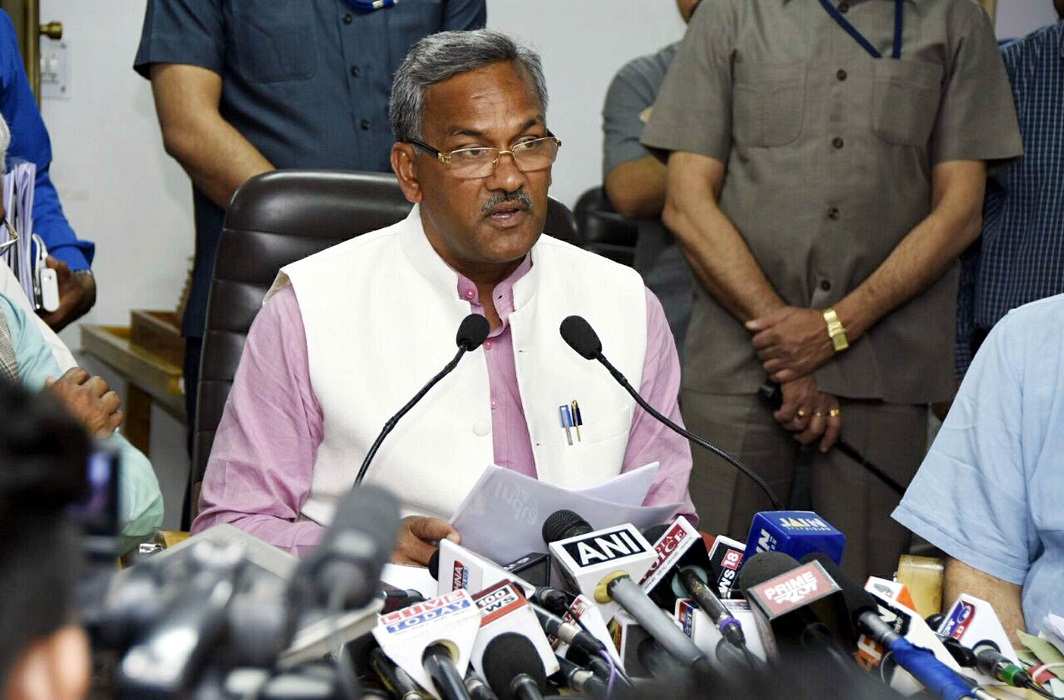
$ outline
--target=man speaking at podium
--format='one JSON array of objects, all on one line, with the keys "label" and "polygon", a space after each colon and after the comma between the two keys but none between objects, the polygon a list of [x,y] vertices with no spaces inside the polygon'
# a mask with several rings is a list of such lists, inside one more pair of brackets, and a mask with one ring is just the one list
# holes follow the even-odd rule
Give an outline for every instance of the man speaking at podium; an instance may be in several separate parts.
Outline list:
[{"label": "man speaking at podium", "polygon": [[[485,315],[491,326],[489,337],[402,419],[376,455],[364,481],[388,487],[403,499],[406,514],[395,558],[400,563],[425,563],[438,539],[460,537],[446,522],[490,463],[571,489],[585,488],[657,459],[662,467],[646,498],[647,505],[682,502],[684,514],[694,513],[686,491],[692,458],[688,444],[642,411],[601,367],[593,366],[565,345],[558,332],[560,321],[572,313],[585,317],[601,336],[607,355],[651,403],[679,423],[677,399],[680,375],[676,350],[660,304],[634,271],[541,234],[546,215],[552,166],[562,143],[545,126],[547,95],[539,57],[500,33],[482,31],[437,33],[416,43],[395,75],[389,112],[395,137],[390,163],[413,210],[403,222],[351,240],[282,269],[252,327],[207,468],[194,532],[227,521],[273,544],[300,553],[315,545],[382,425],[454,354],[455,329],[469,312]],[[584,419],[578,434],[562,426],[558,409],[576,402]]]}]

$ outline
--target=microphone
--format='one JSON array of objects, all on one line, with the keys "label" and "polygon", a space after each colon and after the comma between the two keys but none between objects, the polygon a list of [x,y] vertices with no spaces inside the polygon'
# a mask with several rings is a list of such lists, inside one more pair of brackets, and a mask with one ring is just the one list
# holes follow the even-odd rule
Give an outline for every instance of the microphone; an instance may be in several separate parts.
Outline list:
[{"label": "microphone", "polygon": [[658,558],[640,583],[651,599],[666,610],[672,610],[677,600],[690,596],[695,598],[700,607],[718,624],[723,624],[720,631],[733,643],[742,645],[742,629],[707,585],[710,578],[710,560],[701,534],[682,515],[659,536],[654,545]]},{"label": "microphone", "polygon": [[375,485],[350,489],[338,507],[332,522],[323,535],[320,544],[298,564],[290,583],[289,597],[294,609],[327,608],[357,609],[368,605],[378,590],[381,573],[393,550],[400,522],[398,500],[389,492]]},{"label": "microphone", "polygon": [[438,694],[445,700],[470,700],[463,676],[459,673],[449,649],[443,643],[434,643],[425,649],[423,656],[423,662],[424,668]]},{"label": "microphone", "polygon": [[669,611],[675,609],[677,600],[690,596],[711,619],[725,640],[746,655],[746,640],[741,624],[724,605],[707,584],[711,580],[709,556],[702,536],[682,515],[671,525],[666,527],[654,545],[659,557],[641,582],[641,586],[659,606]]},{"label": "microphone", "polygon": [[465,678],[465,686],[470,696],[471,700],[498,700],[497,696],[494,692],[474,669],[471,666],[467,671]]},{"label": "microphone", "polygon": [[703,438],[693,434],[675,423],[652,407],[630,384],[621,372],[609,362],[603,354],[601,341],[589,323],[581,316],[568,316],[561,322],[560,333],[563,339],[573,350],[586,359],[599,361],[614,378],[648,414],[677,433],[728,462],[751,480],[763,491],[774,509],[782,509],[781,503],[764,480],[726,451],[713,445]]},{"label": "microphone", "polygon": [[453,698],[468,698],[462,674],[468,667],[481,619],[480,611],[466,590],[456,590],[378,617],[378,623],[372,633],[385,654],[391,659],[423,688],[435,688],[445,700]]},{"label": "microphone", "polygon": [[606,646],[598,639],[575,624],[570,623],[535,605],[531,605],[544,632],[548,635],[590,656],[596,656],[606,651]]},{"label": "microphone", "polygon": [[[875,577],[868,577],[864,589],[876,599],[878,616],[912,645],[931,651],[937,660],[954,671],[960,672],[961,666],[952,655],[954,651],[915,610],[911,594],[905,584]],[[866,634],[861,634],[858,640],[857,662],[860,666],[870,671],[880,667],[879,676],[888,682],[890,688],[905,696],[910,696],[923,691],[923,685],[910,673],[896,663],[886,649]],[[954,639],[948,641],[960,645]],[[853,608],[848,604],[852,616]]]},{"label": "microphone", "polygon": [[537,587],[529,597],[531,601],[542,608],[559,616],[563,616],[568,612],[570,601],[570,596],[563,592],[548,586]]},{"label": "microphone", "polygon": [[489,684],[502,700],[542,700],[546,684],[546,673],[539,655],[530,640],[516,633],[505,633],[490,641],[484,653],[484,674]]},{"label": "microphone", "polygon": [[120,694],[130,697],[168,697],[188,688],[209,657],[211,649],[225,634],[228,610],[238,590],[237,581],[244,564],[243,548],[234,544],[218,546],[202,541],[190,553],[202,569],[193,575],[173,601],[161,619],[130,647],[118,665],[116,680]]},{"label": "microphone", "polygon": [[418,700],[422,697],[413,679],[394,663],[380,648],[376,647],[370,651],[370,665],[382,683],[392,695],[400,700]]},{"label": "microphone", "polygon": [[989,640],[983,640],[975,644],[972,650],[975,658],[975,666],[985,675],[1013,687],[1029,689],[1041,694],[1045,692],[1025,670],[1002,654],[996,644]]},{"label": "microphone", "polygon": [[428,565],[429,574],[438,582],[437,592],[441,594],[460,589],[465,589],[471,592],[481,591],[501,581],[511,581],[520,585],[525,595],[531,595],[536,588],[507,570],[459,545],[445,539],[440,541],[438,550],[430,558]]},{"label": "microphone", "polygon": [[843,669],[850,670],[853,664],[839,648],[852,648],[856,643],[856,635],[840,595],[840,587],[816,561],[801,566],[793,557],[781,552],[763,552],[748,560],[740,573],[740,585],[752,608],[766,627],[771,628],[778,654],[793,656],[805,650],[824,651]]},{"label": "microphone", "polygon": [[749,560],[756,554],[769,551],[779,551],[797,560],[813,552],[824,552],[836,563],[840,564],[847,537],[813,511],[765,511],[754,514],[746,546],[744,559]]},{"label": "microphone", "polygon": [[575,692],[592,696],[594,698],[606,698],[608,693],[608,686],[591,671],[576,664],[562,656],[558,656],[561,674],[566,682],[566,686]]},{"label": "microphone", "polygon": [[[571,511],[559,511],[548,518],[543,527],[543,535],[555,560],[576,589],[603,605],[615,603],[621,607],[671,654],[685,664],[706,668],[709,662],[701,651],[643,591],[632,577],[641,578],[656,558],[651,546],[634,526],[627,524],[592,532],[588,523]],[[554,536],[573,532],[584,533],[553,541]]]},{"label": "microphone", "polygon": [[840,589],[844,603],[854,623],[859,629],[890,650],[896,663],[910,673],[932,692],[943,698],[957,698],[974,697],[983,699],[991,697],[988,693],[972,686],[972,682],[939,661],[931,651],[912,644],[879,617],[877,599],[862,588],[852,583],[832,560],[821,553],[807,555],[808,563],[819,565]]},{"label": "microphone", "polygon": [[941,635],[954,638],[969,648],[974,648],[977,643],[988,640],[994,644],[999,651],[1013,663],[1018,662],[1018,658],[1005,630],[992,606],[989,602],[968,594],[961,594],[948,609],[942,622],[937,631]]},{"label": "microphone", "polygon": [[[611,658],[617,666],[624,668],[623,659],[615,645],[615,639],[609,628],[600,608],[590,599],[583,595],[570,596],[555,589],[543,587],[536,590],[530,598],[533,603],[559,616],[563,622],[575,626],[596,640]],[[558,639],[555,649],[556,654],[566,655],[574,653],[573,661],[584,664],[600,677],[608,679],[611,675],[610,664],[602,656],[584,653],[584,659],[580,658],[581,648],[571,649],[569,643]],[[590,650],[590,643],[581,645]],[[573,598],[570,605],[569,598]]]},{"label": "microphone", "polygon": [[397,413],[387,420],[382,429],[368,451],[360,467],[354,483],[361,484],[370,464],[383,441],[402,417],[414,407],[438,382],[455,369],[464,354],[474,350],[482,344],[490,332],[490,326],[486,318],[478,314],[470,314],[462,320],[457,332],[456,339],[458,350],[450,362],[424,386]]},{"label": "microphone", "polygon": [[[855,448],[840,437],[836,442],[834,447],[865,469],[898,495],[902,497],[907,489],[879,467],[868,460]],[[774,382],[768,381],[758,389],[759,398],[773,411],[778,411],[782,404],[783,399],[781,387]]]},{"label": "microphone", "polygon": [[722,535],[718,535],[709,549],[710,572],[710,584],[714,589],[719,598],[723,600],[739,597],[740,593],[734,589],[745,553],[745,544]]},{"label": "microphone", "polygon": [[559,670],[553,649],[548,641],[536,615],[519,586],[511,581],[502,581],[472,595],[481,615],[480,628],[475,640],[471,658],[474,668],[485,675],[485,656],[487,648],[496,638],[506,634],[516,634],[526,639],[539,657],[539,664],[546,674],[552,674]]},{"label": "microphone", "polygon": [[941,621],[938,631],[941,636],[955,640],[972,651],[975,658],[974,667],[989,680],[995,680],[1014,687],[1030,689],[1037,693],[1045,692],[1018,663],[1018,658],[1005,630],[991,604],[968,594],[961,594]]}]

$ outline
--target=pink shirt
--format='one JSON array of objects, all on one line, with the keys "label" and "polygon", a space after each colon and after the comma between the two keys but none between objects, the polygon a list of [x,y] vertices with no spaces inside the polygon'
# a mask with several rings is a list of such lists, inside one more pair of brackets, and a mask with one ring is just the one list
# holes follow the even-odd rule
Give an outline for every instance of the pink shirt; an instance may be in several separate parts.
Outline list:
[{"label": "pink shirt", "polygon": [[[302,317],[293,287],[279,289],[258,314],[250,330],[224,414],[218,428],[201,491],[200,512],[191,529],[197,532],[226,521],[276,546],[301,554],[318,544],[324,527],[299,515],[301,507],[309,495],[316,452],[323,438],[323,415],[310,381],[308,355]],[[492,406],[492,432],[495,464],[536,477],[533,453],[519,393],[508,318],[513,309],[513,284],[531,268],[529,257],[494,290],[496,310],[502,322],[484,342]],[[683,503],[678,513],[696,519],[687,487],[692,461],[688,442],[636,407],[622,472],[658,460],[662,467],[643,504]],[[647,346],[640,394],[663,413],[682,426],[678,402],[680,369],[673,338],[658,299],[647,289]],[[459,275],[457,295],[470,303],[472,312],[484,313],[475,283]],[[605,371],[591,366],[588,371]]]}]

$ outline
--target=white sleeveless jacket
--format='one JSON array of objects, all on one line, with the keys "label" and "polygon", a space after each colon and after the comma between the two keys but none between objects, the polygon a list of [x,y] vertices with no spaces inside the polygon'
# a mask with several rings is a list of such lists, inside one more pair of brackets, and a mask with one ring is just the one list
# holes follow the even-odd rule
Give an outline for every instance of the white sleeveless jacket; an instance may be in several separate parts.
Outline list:
[{"label": "white sleeveless jacket", "polygon": [[[290,282],[294,287],[305,328],[311,384],[324,414],[324,435],[315,460],[311,492],[301,514],[324,525],[331,521],[336,500],[351,487],[364,456],[386,420],[404,404],[456,353],[455,335],[460,322],[472,309],[458,294],[458,276],[430,246],[416,205],[405,220],[389,227],[363,235],[282,268],[270,293]],[[646,344],[646,298],[642,280],[633,270],[544,235],[531,250],[532,269],[514,284],[514,312],[509,316],[519,389],[539,479],[568,488],[586,488],[619,474],[633,417],[634,402],[597,362],[585,360],[566,345],[557,331],[562,318],[574,313],[585,317],[600,335],[607,356],[637,388],[641,384]],[[378,451],[364,481],[387,487],[403,500],[404,512],[450,518],[493,457],[492,423],[487,365],[482,347],[464,356],[457,368],[428,393],[398,424]],[[578,400],[584,422],[581,441],[569,446],[559,418],[559,405]]]}]

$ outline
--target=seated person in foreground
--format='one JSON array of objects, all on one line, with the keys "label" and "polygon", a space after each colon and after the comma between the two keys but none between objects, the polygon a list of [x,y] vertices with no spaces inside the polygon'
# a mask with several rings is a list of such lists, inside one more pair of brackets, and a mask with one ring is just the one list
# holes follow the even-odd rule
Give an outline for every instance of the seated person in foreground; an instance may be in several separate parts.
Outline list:
[{"label": "seated person in foreground", "polygon": [[944,424],[899,507],[892,513],[895,519],[948,554],[943,602],[949,604],[963,591],[990,602],[1015,643],[1015,629],[1039,630],[1048,611],[1062,614],[1059,594],[1064,576],[1064,474],[1060,464],[1064,449],[1064,294],[1035,302],[1010,312],[996,324],[974,358]]},{"label": "seated person in foreground", "polygon": [[82,556],[77,529],[68,512],[69,505],[84,497],[85,482],[84,467],[90,443],[84,429],[54,403],[31,394],[14,384],[0,378],[0,410],[6,418],[0,426],[0,564],[0,620],[4,625],[0,644],[0,700],[79,700],[87,695],[90,671],[89,646],[85,631],[74,622],[75,585]]},{"label": "seated person in foreground", "polygon": [[[351,488],[363,457],[386,420],[453,356],[455,331],[467,313],[483,313],[491,325],[490,337],[405,416],[377,453],[364,481],[388,487],[403,500],[405,514],[395,561],[425,564],[439,538],[460,539],[446,522],[490,463],[570,489],[586,488],[654,460],[662,464],[645,504],[681,503],[678,513],[694,515],[686,490],[692,457],[687,442],[644,413],[603,369],[575,354],[558,335],[559,323],[570,314],[584,315],[601,336],[605,352],[650,402],[677,422],[680,372],[674,343],[660,304],[634,271],[542,234],[552,165],[560,145],[545,125],[547,96],[538,56],[499,33],[482,30],[433,34],[415,45],[397,72],[392,89],[391,118],[396,139],[390,159],[405,197],[415,205],[405,221],[341,244],[282,269],[250,331],[207,467],[194,533],[225,521],[297,554],[315,546],[332,517],[336,500]],[[559,419],[559,406],[577,400],[584,418],[580,440],[569,444]]]},{"label": "seated person in foreground", "polygon": [[148,459],[117,431],[123,417],[118,396],[101,377],[90,376],[84,369],[75,366],[63,371],[33,318],[16,302],[0,293],[0,378],[16,381],[32,392],[47,388],[70,414],[80,422],[101,448],[115,450],[120,454],[119,504],[122,527],[120,531],[120,548],[124,552],[151,536],[163,523],[163,500],[156,476]]}]

